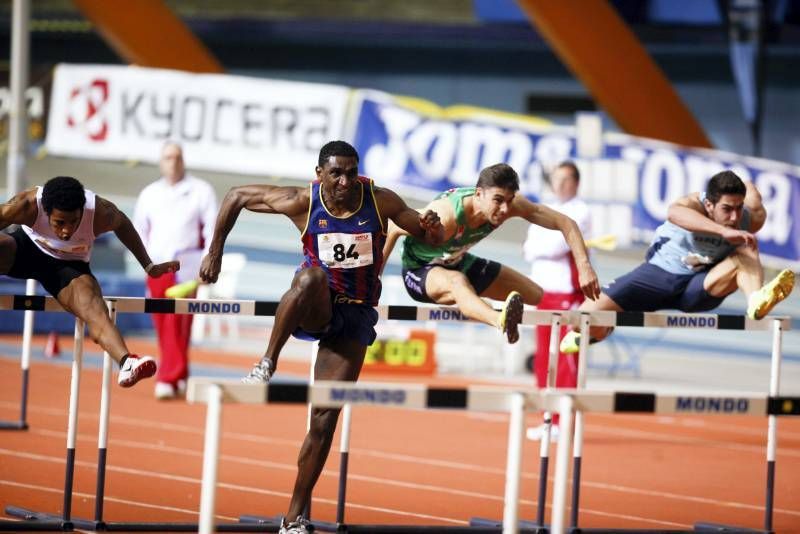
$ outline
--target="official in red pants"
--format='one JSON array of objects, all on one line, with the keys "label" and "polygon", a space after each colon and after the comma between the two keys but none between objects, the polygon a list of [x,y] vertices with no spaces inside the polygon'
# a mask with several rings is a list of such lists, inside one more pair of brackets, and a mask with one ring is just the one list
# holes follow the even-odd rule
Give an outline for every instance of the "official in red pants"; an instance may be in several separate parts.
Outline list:
[{"label": "official in red pants", "polygon": [[[160,163],[161,177],[144,188],[138,198],[134,212],[133,223],[155,261],[164,261],[159,258],[181,261],[182,268],[178,279],[173,275],[147,281],[148,296],[155,298],[163,298],[167,289],[177,283],[197,278],[200,258],[211,239],[217,212],[216,196],[213,189],[209,183],[186,173],[181,146],[173,142],[166,142],[162,149]],[[192,319],[190,315],[153,314],[152,317],[157,334],[161,357],[156,378],[155,397],[162,400],[183,396],[188,372],[188,356]]]}]

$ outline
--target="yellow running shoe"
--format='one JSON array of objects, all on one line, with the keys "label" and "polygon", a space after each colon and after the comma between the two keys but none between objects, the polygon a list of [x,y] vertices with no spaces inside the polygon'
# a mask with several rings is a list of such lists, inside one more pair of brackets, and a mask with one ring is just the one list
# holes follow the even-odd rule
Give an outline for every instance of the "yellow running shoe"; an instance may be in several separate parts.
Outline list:
[{"label": "yellow running shoe", "polygon": [[185,282],[171,286],[165,292],[165,296],[168,298],[184,298],[188,296],[194,292],[197,288],[199,284],[197,280],[190,280]]},{"label": "yellow running shoe", "polygon": [[579,352],[580,334],[579,332],[574,330],[570,330],[562,339],[559,346],[559,350],[561,353],[570,354],[577,353]]},{"label": "yellow running shoe", "polygon": [[789,296],[793,289],[795,278],[794,272],[789,269],[784,269],[772,280],[763,286],[749,297],[747,315],[749,318],[759,320],[766,316],[777,304]]},{"label": "yellow running shoe", "polygon": [[519,338],[519,331],[518,326],[522,320],[524,308],[524,304],[520,293],[516,291],[511,291],[506,299],[500,315],[500,328],[502,332],[506,334],[508,342],[512,344],[517,342]]}]

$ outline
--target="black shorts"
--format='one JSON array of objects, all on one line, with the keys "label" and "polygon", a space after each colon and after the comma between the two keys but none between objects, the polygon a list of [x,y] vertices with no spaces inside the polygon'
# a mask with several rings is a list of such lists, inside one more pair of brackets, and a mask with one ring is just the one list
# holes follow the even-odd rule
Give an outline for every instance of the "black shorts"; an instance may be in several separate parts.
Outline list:
[{"label": "black shorts", "polygon": [[425,290],[426,279],[430,270],[435,267],[441,267],[451,270],[462,271],[479,296],[483,293],[499,275],[502,265],[497,262],[473,256],[468,255],[465,259],[457,265],[447,267],[435,264],[428,264],[416,269],[403,269],[402,274],[407,293],[416,301],[428,303],[435,303],[427,294]]},{"label": "black shorts", "polygon": [[643,263],[632,271],[614,280],[603,288],[603,292],[625,311],[636,311],[647,312],[668,309],[676,309],[686,312],[704,312],[717,308],[726,298],[712,296],[703,288],[708,271],[685,275],[670,273],[653,264]]},{"label": "black shorts", "polygon": [[14,261],[8,274],[11,278],[26,279],[32,278],[40,282],[47,292],[55,296],[74,279],[85,274],[93,276],[90,270],[89,263],[81,261],[60,260],[46,254],[39,249],[22,229],[19,228],[9,235],[14,238],[17,248]]}]

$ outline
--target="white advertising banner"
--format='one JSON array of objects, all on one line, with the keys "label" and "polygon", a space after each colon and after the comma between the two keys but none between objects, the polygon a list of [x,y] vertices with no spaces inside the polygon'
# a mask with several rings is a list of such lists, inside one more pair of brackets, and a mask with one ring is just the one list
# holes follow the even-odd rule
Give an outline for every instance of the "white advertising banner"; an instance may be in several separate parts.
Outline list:
[{"label": "white advertising banner", "polygon": [[54,76],[46,146],[49,153],[63,156],[99,159],[157,162],[163,142],[168,139],[182,143],[187,164],[191,168],[260,175],[278,175],[291,178],[311,178],[320,147],[328,141],[341,138],[350,89],[342,86],[284,81],[228,75],[194,74],[177,71],[123,66],[62,64],[57,67]]}]

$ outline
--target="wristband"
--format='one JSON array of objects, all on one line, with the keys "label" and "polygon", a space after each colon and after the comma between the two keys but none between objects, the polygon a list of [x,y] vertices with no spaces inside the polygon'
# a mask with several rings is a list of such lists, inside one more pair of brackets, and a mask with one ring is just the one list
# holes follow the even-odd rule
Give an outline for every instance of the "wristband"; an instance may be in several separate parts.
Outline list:
[{"label": "wristband", "polygon": [[150,262],[144,269],[146,273],[147,274],[149,275],[152,268],[154,267],[154,263],[152,262]]}]

